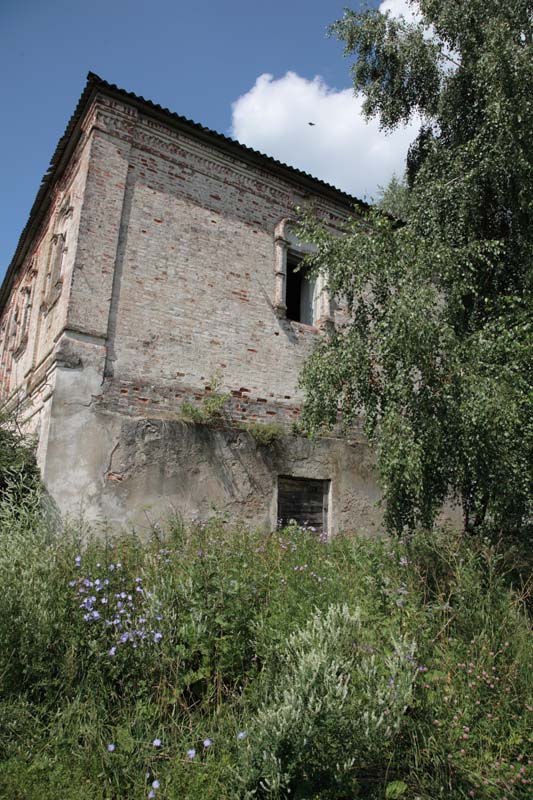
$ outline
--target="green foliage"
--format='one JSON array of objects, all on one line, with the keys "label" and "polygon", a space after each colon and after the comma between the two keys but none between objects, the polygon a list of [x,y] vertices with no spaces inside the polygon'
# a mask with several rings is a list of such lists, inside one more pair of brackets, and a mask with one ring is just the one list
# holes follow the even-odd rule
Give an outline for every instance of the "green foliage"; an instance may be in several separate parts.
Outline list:
[{"label": "green foliage", "polygon": [[0,498],[10,496],[15,507],[26,493],[30,493],[39,483],[39,473],[36,462],[35,453],[35,441],[24,435],[14,416],[0,413]]},{"label": "green foliage", "polygon": [[364,619],[360,607],[351,611],[347,605],[332,604],[325,613],[316,612],[305,626],[291,635],[280,653],[276,676],[266,674],[263,679],[268,687],[264,700],[251,723],[249,743],[239,773],[245,775],[244,796],[255,796],[258,785],[265,796],[339,798],[358,794],[363,764],[392,755],[391,744],[402,724],[403,715],[409,705],[417,670],[413,656],[415,645],[407,640],[396,640],[387,625],[376,637],[367,630],[369,620]]},{"label": "green foliage", "polygon": [[43,514],[37,491],[14,510],[9,500],[0,503],[0,796],[31,800],[146,797],[154,780],[160,781],[155,797],[217,800],[257,797],[342,800],[347,797],[466,800],[473,791],[478,800],[506,797],[521,800],[530,797],[531,765],[527,763],[532,687],[530,622],[508,583],[516,577],[516,565],[484,539],[469,542],[450,531],[391,541],[339,537],[329,543],[293,526],[273,534],[235,529],[215,520],[187,528],[175,519],[144,542],[129,534],[111,540],[86,530],[56,530]]},{"label": "green foliage", "polygon": [[223,416],[224,409],[231,395],[225,393],[218,392],[223,377],[218,372],[210,379],[209,390],[210,393],[204,397],[199,406],[188,401],[183,402],[181,408],[181,414],[187,420],[197,424],[210,424],[220,420]]},{"label": "green foliage", "polygon": [[284,428],[278,423],[251,423],[246,426],[246,430],[253,438],[259,446],[268,446],[286,434]]},{"label": "green foliage", "polygon": [[344,238],[331,238],[313,218],[302,224],[301,237],[318,245],[314,268],[325,271],[331,294],[347,307],[350,322],[320,343],[301,377],[308,396],[303,420],[310,433],[335,424],[340,410],[348,425],[364,413],[367,435],[376,444],[389,530],[431,525],[443,501],[450,495],[462,504],[466,531],[475,531],[488,521],[498,528],[525,533],[530,520],[533,452],[533,396],[528,355],[531,351],[531,276],[533,272],[533,102],[529,88],[533,81],[533,55],[529,13],[523,0],[448,3],[441,0],[419,0],[423,21],[411,23],[369,10],[358,15],[350,11],[332,29],[356,60],[353,69],[354,87],[364,95],[366,112],[389,130],[419,114],[423,123],[407,159],[407,190],[396,180],[380,200],[383,210],[400,214],[401,224],[372,210],[346,225]]},{"label": "green foliage", "polygon": [[405,222],[408,216],[409,202],[408,188],[405,179],[399,179],[394,174],[387,186],[379,188],[376,206],[382,211],[390,215],[393,219]]},{"label": "green foliage", "polygon": [[386,800],[397,800],[406,794],[407,789],[408,791],[408,786],[402,781],[394,781],[387,784],[386,788],[385,795]]}]

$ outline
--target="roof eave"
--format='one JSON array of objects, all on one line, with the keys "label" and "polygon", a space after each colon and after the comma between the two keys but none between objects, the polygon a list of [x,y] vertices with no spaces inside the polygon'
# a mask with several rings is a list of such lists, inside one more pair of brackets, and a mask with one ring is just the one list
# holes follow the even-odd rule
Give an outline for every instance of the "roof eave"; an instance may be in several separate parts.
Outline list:
[{"label": "roof eave", "polygon": [[25,259],[28,250],[50,206],[53,187],[61,177],[80,138],[85,114],[99,92],[135,107],[144,115],[157,120],[222,151],[236,159],[277,175],[300,186],[309,193],[327,198],[350,210],[357,206],[361,209],[369,208],[367,204],[300,170],[289,166],[210,129],[206,128],[159,105],[107,82],[94,73],[89,71],[86,85],[68,125],[55,150],[48,169],[43,178],[30,212],[28,221],[21,234],[13,257],[0,288],[0,313],[7,301],[15,275]]},{"label": "roof eave", "polygon": [[52,157],[47,171],[43,177],[34,202],[31,208],[28,220],[20,235],[14,255],[9,265],[0,289],[0,312],[2,311],[9,295],[14,278],[25,258],[35,236],[50,206],[53,187],[61,177],[78,142],[82,131],[82,125],[86,111],[99,91],[90,73],[87,83],[63,135],[60,139]]}]

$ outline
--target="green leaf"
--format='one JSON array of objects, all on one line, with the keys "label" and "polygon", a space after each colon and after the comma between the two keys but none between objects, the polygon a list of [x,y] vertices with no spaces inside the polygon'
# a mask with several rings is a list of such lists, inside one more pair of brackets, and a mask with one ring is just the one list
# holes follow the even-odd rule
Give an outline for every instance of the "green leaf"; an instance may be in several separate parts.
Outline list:
[{"label": "green leaf", "polygon": [[132,753],[135,747],[135,742],[130,731],[126,728],[122,727],[116,731],[115,738],[116,743],[118,751],[126,753]]},{"label": "green leaf", "polygon": [[387,784],[385,793],[385,797],[389,800],[396,800],[404,795],[408,788],[408,786],[402,781],[394,781]]}]

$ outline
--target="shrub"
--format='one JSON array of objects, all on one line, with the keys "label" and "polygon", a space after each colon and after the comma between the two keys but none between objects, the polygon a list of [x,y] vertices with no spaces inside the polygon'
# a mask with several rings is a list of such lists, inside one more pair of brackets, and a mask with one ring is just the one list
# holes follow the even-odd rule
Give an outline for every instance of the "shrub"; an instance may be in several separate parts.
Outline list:
[{"label": "shrub", "polygon": [[284,796],[332,798],[351,797],[358,793],[361,778],[365,778],[369,762],[381,759],[384,768],[392,752],[392,742],[402,724],[402,718],[410,703],[416,672],[413,641],[394,639],[387,630],[378,648],[368,646],[369,636],[360,609],[350,610],[347,605],[330,605],[325,614],[316,613],[304,627],[291,635],[281,656],[281,669],[266,682],[274,684],[250,724],[250,734],[240,773],[245,796]]},{"label": "shrub", "polygon": [[259,446],[268,446],[286,434],[284,428],[278,423],[249,423],[245,428]]},{"label": "shrub", "polygon": [[0,412],[0,497],[10,496],[14,508],[24,495],[37,487],[39,483],[39,475],[35,455],[35,442],[33,438],[24,436],[14,416]]},{"label": "shrub", "polygon": [[188,401],[183,402],[181,406],[181,412],[183,417],[187,420],[197,424],[209,424],[220,419],[223,415],[224,409],[230,397],[228,393],[220,393],[218,390],[221,384],[222,377],[217,372],[210,380],[210,393],[202,399],[200,405],[196,405]]}]

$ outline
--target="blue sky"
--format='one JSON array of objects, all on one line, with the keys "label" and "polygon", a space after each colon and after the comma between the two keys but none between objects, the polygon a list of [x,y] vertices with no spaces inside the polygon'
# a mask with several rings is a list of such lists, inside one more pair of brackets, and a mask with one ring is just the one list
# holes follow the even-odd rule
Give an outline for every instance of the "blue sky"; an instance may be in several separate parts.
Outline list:
[{"label": "blue sky", "polygon": [[[194,120],[306,170],[358,196],[372,196],[378,183],[382,184],[400,167],[413,131],[405,131],[385,140],[374,123],[370,128],[363,123],[358,104],[350,88],[349,63],[343,57],[341,44],[325,35],[328,24],[342,15],[346,0],[271,0],[264,2],[237,0],[206,0],[197,4],[188,0],[91,0],[0,0],[0,90],[4,123],[0,127],[0,278],[5,272],[52,154],[81,93],[89,70],[128,90],[144,96]],[[402,5],[405,0],[385,0],[389,6]]]}]

